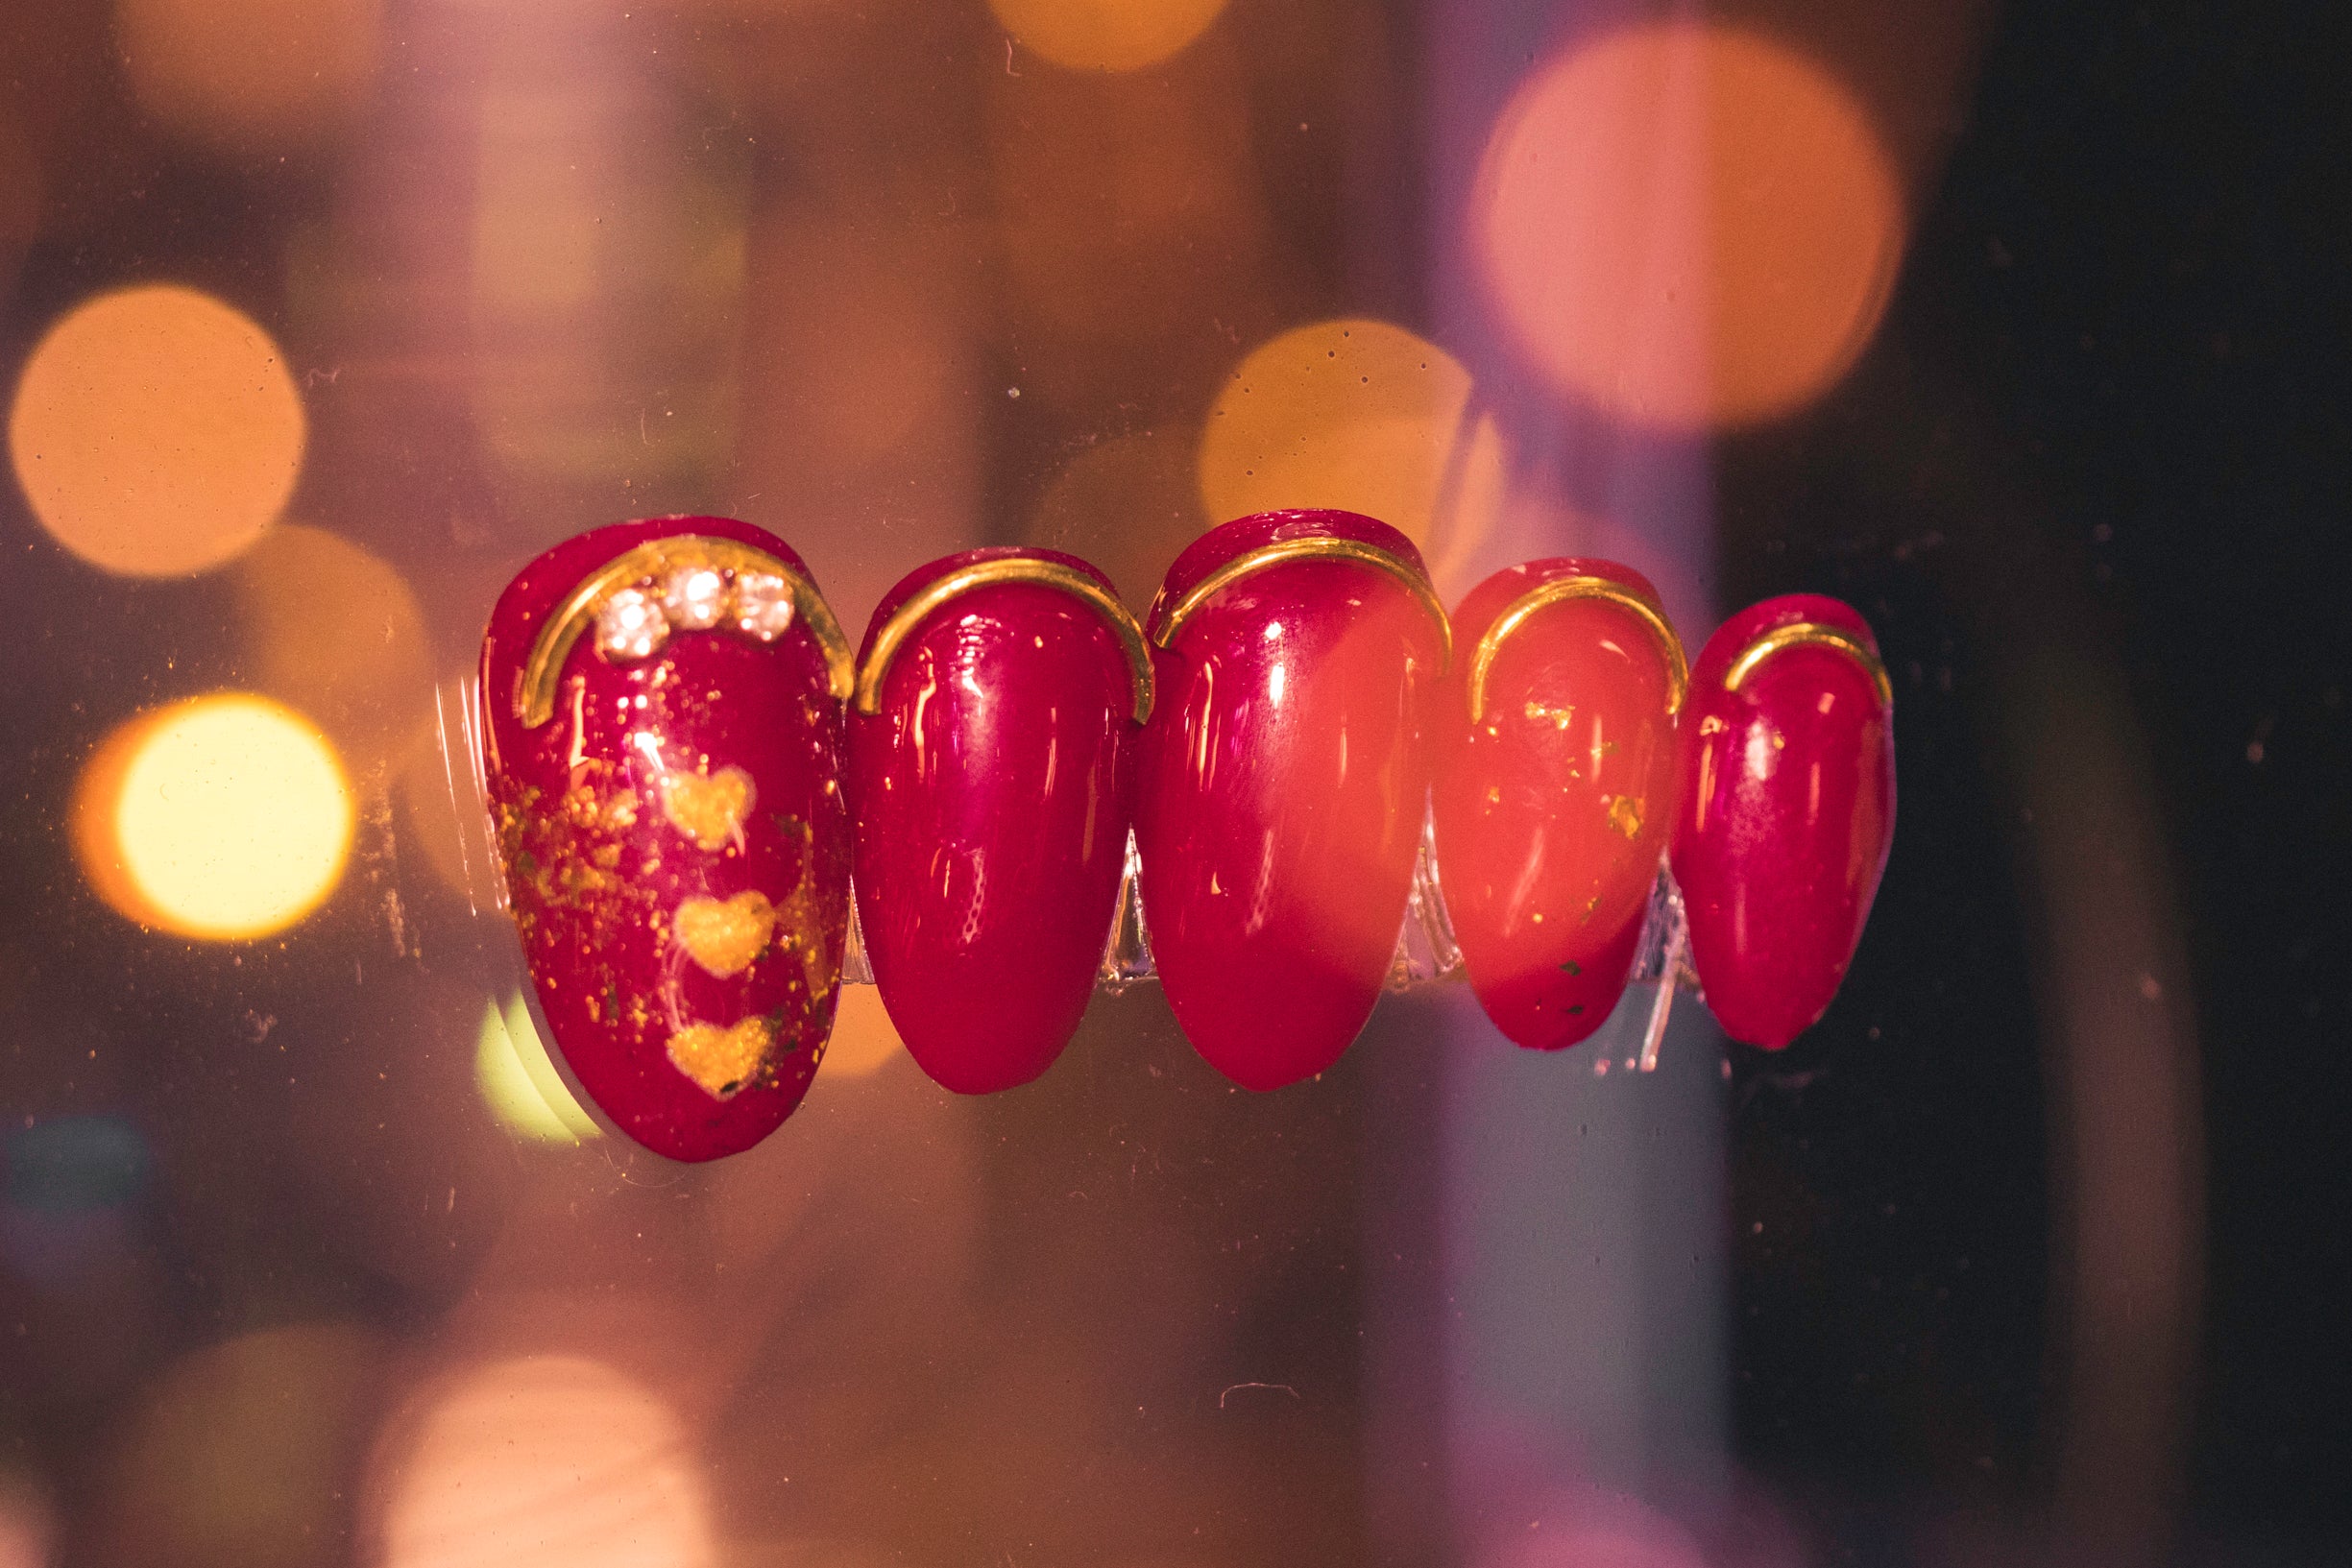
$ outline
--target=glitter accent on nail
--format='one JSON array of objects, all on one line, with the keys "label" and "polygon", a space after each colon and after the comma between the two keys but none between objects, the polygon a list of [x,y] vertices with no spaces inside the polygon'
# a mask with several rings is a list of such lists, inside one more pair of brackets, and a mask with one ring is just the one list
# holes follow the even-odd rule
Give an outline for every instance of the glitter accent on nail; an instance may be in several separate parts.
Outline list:
[{"label": "glitter accent on nail", "polygon": [[735,625],[742,632],[764,641],[773,641],[791,627],[796,613],[790,587],[782,577],[762,573],[746,573],[737,578],[735,599]]},{"label": "glitter accent on nail", "polygon": [[615,592],[596,609],[597,646],[608,659],[628,662],[647,658],[666,642],[670,627],[660,607],[648,592],[639,588],[625,588]]},{"label": "glitter accent on nail", "polygon": [[676,1031],[667,1039],[666,1051],[673,1066],[713,1098],[723,1101],[766,1077],[775,1041],[773,1026],[767,1019],[754,1016],[740,1020],[729,1028],[697,1022]]},{"label": "glitter accent on nail", "polygon": [[727,582],[718,567],[708,566],[689,566],[672,572],[666,586],[663,607],[671,625],[682,630],[706,630],[718,624],[726,610]]}]

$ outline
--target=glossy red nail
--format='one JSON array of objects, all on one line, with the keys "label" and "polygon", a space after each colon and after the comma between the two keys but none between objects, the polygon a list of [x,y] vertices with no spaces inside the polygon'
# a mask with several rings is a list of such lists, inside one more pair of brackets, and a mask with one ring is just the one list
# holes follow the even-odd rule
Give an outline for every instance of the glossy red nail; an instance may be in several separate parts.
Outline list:
[{"label": "glossy red nail", "polygon": [[1616,563],[1563,557],[1507,568],[1473,589],[1452,617],[1463,652],[1451,688],[1452,732],[1435,796],[1438,854],[1449,914],[1473,990],[1505,1036],[1527,1048],[1561,1049],[1587,1038],[1609,1017],[1628,982],[1641,926],[1675,815],[1682,778],[1675,718],[1687,683],[1683,651],[1647,579]]},{"label": "glossy red nail", "polygon": [[1180,1025],[1200,1054],[1238,1084],[1264,1091],[1330,1068],[1363,1026],[1378,996],[1398,936],[1427,797],[1426,713],[1448,657],[1447,624],[1412,543],[1377,520],[1340,511],[1270,513],[1227,523],[1194,543],[1171,567],[1150,615],[1158,690],[1143,740],[1136,814],[1144,911],[1161,981]]},{"label": "glossy red nail", "polygon": [[1685,902],[1693,961],[1713,1014],[1733,1038],[1771,1049],[1784,1047],[1821,1017],[1841,982],[1862,931],[1891,847],[1896,806],[1891,689],[1872,633],[1860,615],[1834,598],[1791,594],[1760,603],[1732,618],[1708,641],[1694,669],[1683,719],[1686,736],[1685,797],[1671,858]]},{"label": "glossy red nail", "polygon": [[1055,1061],[1077,1029],[1094,984],[1114,912],[1130,817],[1133,744],[1152,701],[1152,669],[1141,631],[1098,569],[1059,552],[998,548],[968,551],[918,568],[882,602],[866,634],[849,738],[858,904],[865,950],[886,1010],[912,1056],[936,1082],[963,1094],[992,1093],[1031,1081]]},{"label": "glossy red nail", "polygon": [[775,1129],[801,1101],[831,1026],[847,928],[850,831],[838,778],[841,711],[853,675],[847,647],[797,555],[768,533],[728,519],[684,518],[624,523],[573,538],[527,565],[499,598],[484,639],[480,692],[489,797],[517,922],[539,1000],[572,1078],[613,1124],[650,1149],[677,1160],[704,1161],[746,1148]]}]

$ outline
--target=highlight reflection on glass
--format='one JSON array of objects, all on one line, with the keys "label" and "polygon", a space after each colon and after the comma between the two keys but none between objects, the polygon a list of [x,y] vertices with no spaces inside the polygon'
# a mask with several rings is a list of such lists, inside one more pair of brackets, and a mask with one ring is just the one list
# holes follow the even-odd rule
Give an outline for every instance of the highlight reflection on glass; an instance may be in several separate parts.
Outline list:
[{"label": "highlight reflection on glass", "polygon": [[601,1136],[601,1130],[566,1086],[530,1014],[526,1000],[519,991],[509,996],[502,1009],[495,999],[487,1001],[476,1038],[473,1077],[480,1096],[501,1126],[525,1142],[573,1146]]},{"label": "highlight reflection on glass", "polygon": [[306,429],[304,411],[280,350],[252,319],[208,295],[178,285],[147,285],[100,296],[77,307],[46,333],[26,363],[12,404],[9,437],[13,470],[37,520],[63,546],[91,565],[121,574],[158,577],[189,574],[221,565],[254,544],[285,506],[302,464]]},{"label": "highlight reflection on glass", "polygon": [[352,791],[333,747],[307,719],[284,706],[254,694],[230,692],[197,698],[136,717],[114,732],[85,771],[76,811],[76,839],[85,874],[110,905],[139,924],[200,939],[233,941],[270,934],[295,923],[323,902],[341,877],[356,818]]}]

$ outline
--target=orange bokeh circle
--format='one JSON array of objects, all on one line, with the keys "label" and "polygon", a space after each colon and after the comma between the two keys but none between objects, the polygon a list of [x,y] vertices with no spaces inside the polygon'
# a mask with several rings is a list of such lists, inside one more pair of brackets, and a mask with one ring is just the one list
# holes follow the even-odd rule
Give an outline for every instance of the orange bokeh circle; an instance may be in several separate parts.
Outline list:
[{"label": "orange bokeh circle", "polygon": [[1482,162],[1468,216],[1477,263],[1500,315],[1524,353],[1553,384],[1632,425],[1681,429],[1743,425],[1792,412],[1826,391],[1851,367],[1882,316],[1903,247],[1903,199],[1898,175],[1866,111],[1844,86],[1813,60],[1755,32],[1717,24],[1676,22],[1624,28],[1574,48],[1530,76],[1498,121]]},{"label": "orange bokeh circle", "polygon": [[210,295],[179,285],[150,283],[87,299],[48,329],[24,363],[10,410],[9,444],[12,468],[35,518],[66,550],[109,573],[147,577],[183,576],[221,566],[256,543],[284,508],[299,475],[306,436],[305,411],[280,349],[255,321]]}]

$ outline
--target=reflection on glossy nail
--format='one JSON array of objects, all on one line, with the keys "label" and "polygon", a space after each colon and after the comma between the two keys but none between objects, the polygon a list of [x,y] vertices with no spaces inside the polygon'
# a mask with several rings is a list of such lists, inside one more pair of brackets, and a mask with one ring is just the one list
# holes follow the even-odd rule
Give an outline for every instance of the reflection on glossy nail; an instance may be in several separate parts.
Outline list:
[{"label": "reflection on glossy nail", "polygon": [[[847,924],[848,824],[839,783],[840,713],[850,676],[846,653],[797,556],[768,534],[728,519],[684,519],[624,524],[575,538],[528,565],[501,597],[484,640],[481,688],[491,808],[518,926],[542,1008],[573,1079],[618,1128],[656,1152],[690,1161],[733,1153],[767,1135],[799,1104],[831,1025]],[[667,621],[674,579],[718,566],[726,581],[715,615]],[[737,624],[742,593],[774,578],[790,586],[797,612],[773,632]],[[665,630],[660,637],[605,635],[611,601],[635,592]]]},{"label": "reflection on glossy nail", "polygon": [[1615,563],[1566,558],[1531,563],[1497,573],[1468,594],[1453,619],[1467,653],[1455,683],[1451,741],[1435,799],[1447,906],[1475,991],[1496,1026],[1522,1046],[1555,1049],[1584,1040],[1610,1016],[1627,983],[1650,893],[1672,825],[1682,778],[1675,715],[1685,682],[1682,651],[1646,578]]},{"label": "reflection on glossy nail", "polygon": [[1890,690],[1871,630],[1858,614],[1837,600],[1812,595],[1789,595],[1763,602],[1732,618],[1709,640],[1696,664],[1683,722],[1688,735],[1684,803],[1673,852],[1674,870],[1686,901],[1693,959],[1712,1012],[1734,1039],[1778,1049],[1817,1021],[1833,998],[1861,935],[1892,842],[1896,801]]},{"label": "reflection on glossy nail", "polygon": [[1073,1035],[1090,995],[1116,896],[1130,812],[1129,774],[1138,715],[1151,708],[1151,668],[1140,633],[1100,572],[1077,558],[1040,550],[970,550],[917,569],[884,598],[867,632],[850,743],[861,931],[888,1017],[922,1068],[945,1087],[987,1094],[1030,1081],[1049,1067]]},{"label": "reflection on glossy nail", "polygon": [[1447,661],[1447,628],[1411,543],[1380,522],[1346,512],[1291,512],[1243,519],[1204,535],[1172,567],[1152,615],[1159,694],[1142,747],[1137,809],[1143,900],[1159,974],[1179,1024],[1203,1057],[1244,1087],[1272,1090],[1330,1068],[1366,1022],[1387,973],[1404,910],[1427,797],[1426,712]]}]

